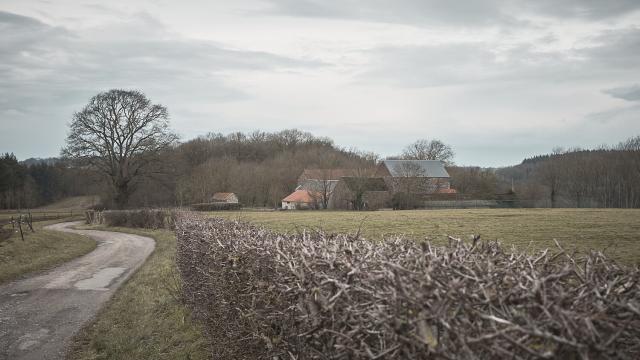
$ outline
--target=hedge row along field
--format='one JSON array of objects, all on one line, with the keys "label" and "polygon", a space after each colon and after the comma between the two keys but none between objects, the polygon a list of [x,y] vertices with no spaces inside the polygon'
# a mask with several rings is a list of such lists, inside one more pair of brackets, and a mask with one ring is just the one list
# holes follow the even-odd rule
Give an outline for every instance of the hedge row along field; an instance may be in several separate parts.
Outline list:
[{"label": "hedge row along field", "polygon": [[214,359],[487,359],[492,358],[515,359],[553,358],[574,359],[637,359],[640,355],[640,269],[621,267],[597,251],[577,259],[561,249],[532,254],[508,251],[495,242],[450,240],[449,246],[439,247],[400,238],[377,242],[348,236],[317,233],[279,235],[248,224],[215,218],[206,219],[185,213],[177,219],[177,263],[184,281],[185,300],[205,327]]},{"label": "hedge row along field", "polygon": [[140,209],[136,210],[109,210],[101,211],[89,210],[85,212],[85,223],[92,225],[104,225],[114,227],[145,228],[143,229],[174,229],[178,211],[171,209]]},{"label": "hedge row along field", "polygon": [[216,202],[214,203],[202,203],[194,204],[190,205],[191,210],[196,211],[224,211],[222,210],[236,211],[241,209],[242,205],[238,203],[222,203]]}]

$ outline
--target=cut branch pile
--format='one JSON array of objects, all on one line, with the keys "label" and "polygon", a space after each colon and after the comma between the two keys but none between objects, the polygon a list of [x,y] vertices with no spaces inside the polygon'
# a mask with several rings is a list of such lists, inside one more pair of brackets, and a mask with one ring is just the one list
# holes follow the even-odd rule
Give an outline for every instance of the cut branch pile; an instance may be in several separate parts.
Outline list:
[{"label": "cut branch pile", "polygon": [[598,251],[578,258],[566,252],[558,244],[558,250],[531,254],[505,250],[499,243],[475,240],[468,242],[449,237],[449,244],[441,247],[400,238],[374,242],[352,236],[311,233],[280,235],[240,222],[202,218],[186,213],[177,220],[178,264],[184,283],[185,298],[205,327],[214,358],[231,359],[485,359],[493,358],[514,359],[554,358],[573,359],[637,359],[640,355],[640,269],[620,266]]}]

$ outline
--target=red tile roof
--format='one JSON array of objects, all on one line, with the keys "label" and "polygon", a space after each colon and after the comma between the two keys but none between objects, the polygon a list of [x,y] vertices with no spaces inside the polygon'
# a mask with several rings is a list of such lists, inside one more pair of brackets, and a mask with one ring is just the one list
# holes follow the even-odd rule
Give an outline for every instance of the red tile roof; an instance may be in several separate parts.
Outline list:
[{"label": "red tile roof", "polygon": [[318,195],[317,193],[311,191],[303,190],[297,190],[292,193],[283,199],[281,200],[284,202],[289,202],[308,203],[312,203],[316,201],[313,196]]}]

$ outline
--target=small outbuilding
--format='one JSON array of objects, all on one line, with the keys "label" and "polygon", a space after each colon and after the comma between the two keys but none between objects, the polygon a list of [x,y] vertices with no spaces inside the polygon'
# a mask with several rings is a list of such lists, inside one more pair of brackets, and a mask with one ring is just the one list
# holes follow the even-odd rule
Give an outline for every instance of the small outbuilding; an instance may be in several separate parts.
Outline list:
[{"label": "small outbuilding", "polygon": [[230,203],[234,204],[239,203],[239,199],[235,193],[227,192],[217,192],[219,193],[215,193],[212,197],[211,202],[218,203]]},{"label": "small outbuilding", "polygon": [[320,200],[320,194],[316,192],[307,190],[296,190],[282,200],[282,209],[288,209],[292,210],[299,209],[314,209],[318,208],[319,198]]}]

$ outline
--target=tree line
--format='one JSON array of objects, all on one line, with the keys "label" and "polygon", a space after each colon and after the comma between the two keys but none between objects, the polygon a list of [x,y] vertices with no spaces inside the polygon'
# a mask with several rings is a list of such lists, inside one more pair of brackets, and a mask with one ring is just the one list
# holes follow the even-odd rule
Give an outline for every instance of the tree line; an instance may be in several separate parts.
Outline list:
[{"label": "tree line", "polygon": [[[379,159],[377,154],[337,147],[331,139],[294,129],[271,132],[256,131],[248,133],[236,132],[228,134],[213,133],[180,143],[169,125],[168,111],[164,106],[153,103],[140,92],[114,89],[94,96],[87,105],[73,116],[62,158],[54,161],[32,161],[20,163],[12,154],[5,154],[0,160],[0,208],[28,208],[48,203],[67,196],[100,194],[104,207],[115,208],[150,206],[179,206],[209,202],[214,192],[235,192],[246,207],[280,207],[280,200],[296,188],[298,177],[305,168],[330,169],[348,168],[362,174],[371,174]],[[612,147],[590,150],[556,150],[552,154],[526,159],[519,165],[499,169],[455,166],[453,149],[439,140],[419,140],[407,146],[395,159],[442,160],[451,176],[451,186],[458,191],[456,198],[484,199],[513,199],[535,206],[608,207],[640,207],[640,135]]]},{"label": "tree line", "polygon": [[279,207],[282,199],[296,188],[298,178],[305,168],[367,168],[375,166],[377,158],[374,154],[339,148],[328,138],[316,137],[309,133],[293,129],[270,133],[258,131],[247,134],[243,133],[233,133],[228,135],[212,134],[189,141],[176,148],[174,161],[181,166],[176,174],[175,195],[175,204],[180,205],[209,201],[213,193],[220,191],[235,192],[242,203],[248,206],[265,207]]},{"label": "tree line", "polygon": [[104,207],[183,206],[195,203],[208,202],[215,192],[235,192],[246,206],[274,207],[297,186],[297,178],[305,168],[344,168],[373,167],[377,159],[376,155],[337,147],[331,140],[293,129],[276,132],[233,133],[225,135],[213,133],[193,139],[164,150],[157,155],[158,159],[139,176],[134,177],[128,184],[127,205],[120,204],[112,181],[99,170],[87,165],[61,159],[19,162],[13,154],[5,154],[0,160],[0,208],[32,208],[70,196],[100,194]]},{"label": "tree line", "polygon": [[518,198],[538,201],[537,206],[563,207],[640,208],[640,136],[635,136],[614,146],[603,146],[597,149],[588,150],[582,149],[555,149],[551,154],[525,159],[520,165],[501,169],[496,172],[502,182],[513,181]]},{"label": "tree line", "polygon": [[22,209],[33,208],[51,203],[66,197],[82,195],[92,195],[104,191],[101,180],[92,170],[75,167],[66,162],[59,159],[49,159],[45,160],[31,159],[21,162],[12,153],[6,153],[0,156],[0,209]]},{"label": "tree line", "polygon": [[[213,133],[184,142],[164,151],[160,156],[161,160],[143,176],[134,180],[127,207],[154,206],[183,206],[195,203],[208,202],[215,192],[235,192],[245,206],[262,207],[278,207],[281,199],[295,189],[299,176],[305,168],[338,168],[371,169],[379,158],[374,154],[339,148],[329,139],[293,129],[276,132],[262,132],[221,134]],[[497,199],[513,190],[512,198],[527,206],[564,207],[613,207],[640,208],[640,137],[636,137],[616,146],[591,150],[556,150],[551,154],[538,156],[525,160],[519,165],[497,169],[476,167],[446,166],[451,178],[451,187],[458,191],[457,198],[474,199]],[[64,160],[20,162],[11,154],[5,154],[0,159],[0,208],[30,208],[49,203],[68,196],[100,194],[105,207],[117,207],[112,187],[97,170],[76,165]]]}]

